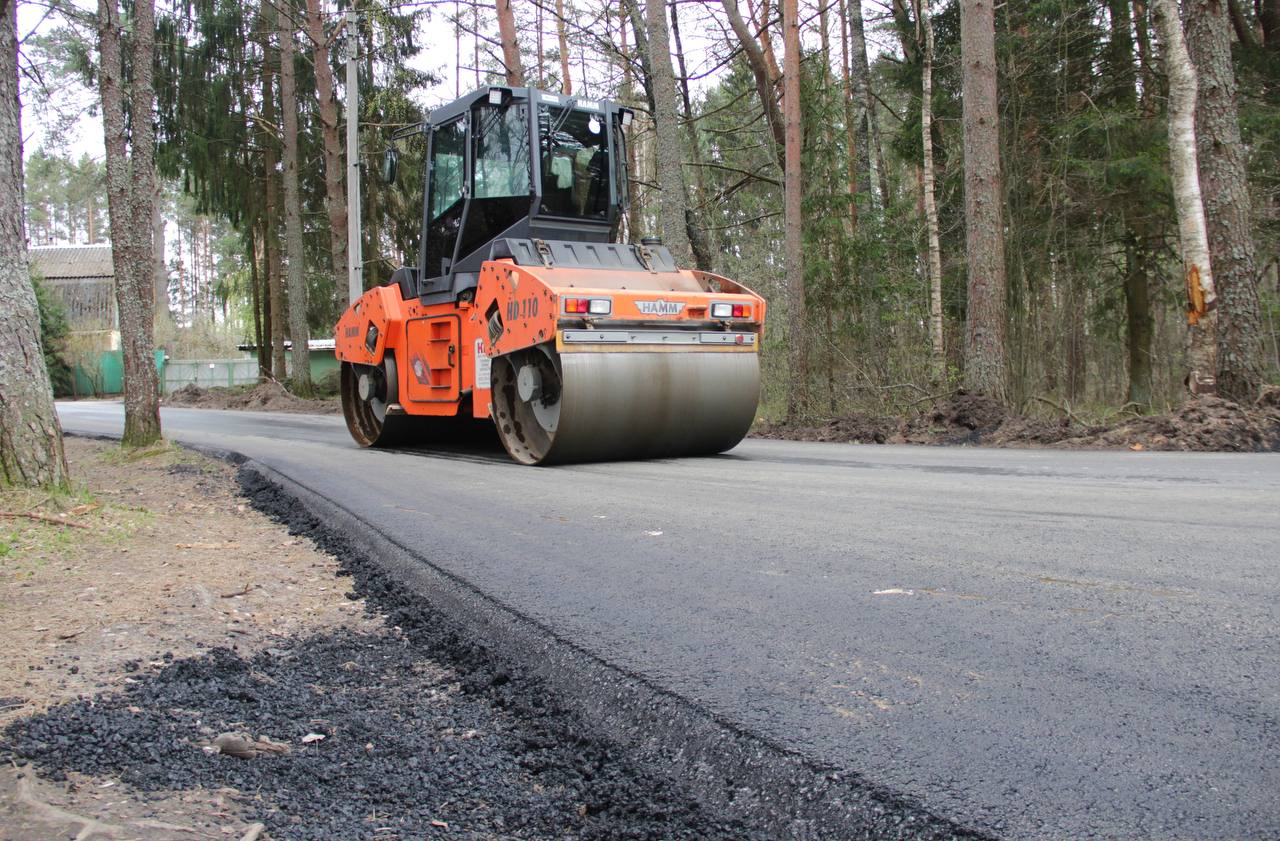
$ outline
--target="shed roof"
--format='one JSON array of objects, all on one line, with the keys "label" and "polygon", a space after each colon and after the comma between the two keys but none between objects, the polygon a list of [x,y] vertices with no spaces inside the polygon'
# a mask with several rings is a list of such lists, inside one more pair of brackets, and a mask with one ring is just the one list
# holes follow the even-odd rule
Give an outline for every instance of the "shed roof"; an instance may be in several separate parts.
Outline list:
[{"label": "shed roof", "polygon": [[114,275],[111,245],[58,246],[35,246],[28,249],[30,259],[44,278],[49,280],[83,278],[112,278]]}]

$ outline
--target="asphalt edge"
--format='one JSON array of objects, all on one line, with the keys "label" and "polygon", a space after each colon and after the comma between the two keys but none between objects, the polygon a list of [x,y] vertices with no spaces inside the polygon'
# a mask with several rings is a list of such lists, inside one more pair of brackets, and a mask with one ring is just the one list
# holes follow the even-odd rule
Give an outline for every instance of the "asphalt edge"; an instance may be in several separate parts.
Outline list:
[{"label": "asphalt edge", "polygon": [[[533,677],[559,704],[596,732],[592,734],[618,745],[642,765],[680,780],[697,799],[777,839],[972,839],[993,836],[952,823],[897,794],[847,771],[823,766],[720,720],[690,701],[611,664],[434,565],[431,560],[343,508],[340,504],[259,462],[226,450],[184,445],[202,454],[238,465],[241,487],[260,510],[288,524],[343,560],[355,555],[395,584],[424,599],[456,625],[457,632],[481,641],[492,656],[524,677]],[[264,484],[283,494],[297,506],[291,515],[260,496]]]}]

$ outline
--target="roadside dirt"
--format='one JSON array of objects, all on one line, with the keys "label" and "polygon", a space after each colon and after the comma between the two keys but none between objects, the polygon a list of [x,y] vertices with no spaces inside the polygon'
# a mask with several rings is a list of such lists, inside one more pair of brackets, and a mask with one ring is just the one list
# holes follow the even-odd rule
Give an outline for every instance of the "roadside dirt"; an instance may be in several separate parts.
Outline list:
[{"label": "roadside dirt", "polygon": [[189,384],[165,397],[164,404],[178,407],[317,414],[334,414],[342,412],[338,398],[303,399],[291,394],[278,382],[266,382],[254,386],[232,388],[216,387],[205,389]]},{"label": "roadside dirt", "polygon": [[[166,445],[131,457],[106,442],[67,438],[66,449],[78,490],[64,498],[14,489],[0,489],[0,511],[69,520],[72,526],[24,516],[0,518],[0,633],[6,656],[0,659],[0,726],[61,703],[122,691],[137,684],[145,672],[222,645],[247,652],[261,650],[299,633],[320,633],[337,627],[373,629],[379,624],[363,615],[363,603],[345,598],[350,581],[339,577],[337,562],[252,509],[238,494],[232,467]],[[182,837],[239,838],[250,826],[228,792],[202,788],[138,797],[110,775],[93,778],[75,774],[55,783],[11,766],[0,773],[0,838],[13,839],[92,837],[167,839]]]},{"label": "roadside dirt", "polygon": [[495,662],[481,641],[458,633],[448,619],[337,542],[313,543],[323,533],[275,486],[248,483],[231,467],[169,446],[128,459],[112,444],[71,438],[66,447],[81,490],[66,497],[0,490],[0,510],[31,517],[0,518],[0,638],[9,657],[0,662],[0,840],[26,841],[60,838],[400,841],[410,839],[755,839],[758,832],[703,807],[672,780],[631,764],[611,743],[595,739],[536,682]]},{"label": "roadside dirt", "polygon": [[761,425],[751,432],[752,437],[777,439],[836,442],[1007,447],[1049,447],[1063,449],[1106,449],[1245,452],[1280,451],[1280,387],[1268,387],[1254,405],[1244,406],[1220,398],[1204,397],[1192,400],[1168,413],[1148,416],[1131,416],[1102,425],[1090,425],[1056,407],[1049,407],[1064,416],[1058,421],[1013,414],[992,399],[960,392],[938,399],[911,418],[880,417],[856,413],[818,425],[796,426],[781,424]]}]

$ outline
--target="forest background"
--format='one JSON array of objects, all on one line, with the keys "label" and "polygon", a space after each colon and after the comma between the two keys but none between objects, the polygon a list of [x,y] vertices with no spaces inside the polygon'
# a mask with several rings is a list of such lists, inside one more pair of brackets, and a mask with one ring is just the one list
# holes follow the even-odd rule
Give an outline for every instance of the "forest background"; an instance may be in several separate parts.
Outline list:
[{"label": "forest background", "polygon": [[[765,417],[809,420],[852,412],[901,413],[962,383],[1024,410],[1049,404],[1077,414],[1161,410],[1186,394],[1188,302],[1170,162],[1168,51],[1143,0],[1037,0],[1013,3],[827,0],[794,4],[794,32],[771,0],[621,0],[615,3],[555,0],[357,2],[358,27],[317,0],[203,0],[155,8],[152,56],[155,191],[154,232],[155,328],[159,343],[205,353],[244,343],[257,345],[264,374],[282,379],[284,337],[327,336],[346,301],[342,71],[346,48],[358,50],[365,285],[386,281],[421,235],[421,149],[410,144],[395,185],[382,182],[378,164],[391,131],[424,120],[431,107],[485,83],[517,83],[618,100],[641,114],[631,130],[631,207],[619,235],[630,240],[658,232],[683,261],[733,277],[762,292],[772,303],[764,353]],[[1217,293],[1219,390],[1247,402],[1280,368],[1280,0],[1186,0],[1181,11],[1198,82],[1197,145]],[[107,239],[108,169],[74,140],[100,131],[98,85],[105,0],[95,9],[32,2],[40,23],[20,33],[23,102],[44,129],[26,161],[26,217],[32,244]],[[117,11],[127,88],[139,45],[136,5]],[[993,35],[988,52],[965,40],[963,20],[981,25],[984,9]],[[984,160],[995,203],[972,204]],[[972,116],[981,95],[993,86],[989,121]],[[975,156],[974,135],[987,135],[994,153]],[[801,210],[788,212],[783,187],[791,181]],[[793,146],[799,178],[785,178]],[[778,49],[791,34],[798,50]]]}]

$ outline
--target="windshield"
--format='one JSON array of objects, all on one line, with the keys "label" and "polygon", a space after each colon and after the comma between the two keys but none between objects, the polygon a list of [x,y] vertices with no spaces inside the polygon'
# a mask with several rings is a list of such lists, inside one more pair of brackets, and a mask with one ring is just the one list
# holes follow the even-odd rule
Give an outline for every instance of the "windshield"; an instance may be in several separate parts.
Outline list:
[{"label": "windshield", "polygon": [[575,110],[567,112],[562,108],[544,105],[539,110],[539,131],[541,152],[542,212],[558,216],[605,219],[610,205],[610,184],[609,147],[605,115],[596,112]]}]

